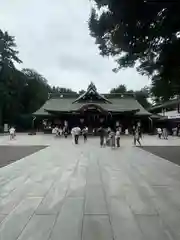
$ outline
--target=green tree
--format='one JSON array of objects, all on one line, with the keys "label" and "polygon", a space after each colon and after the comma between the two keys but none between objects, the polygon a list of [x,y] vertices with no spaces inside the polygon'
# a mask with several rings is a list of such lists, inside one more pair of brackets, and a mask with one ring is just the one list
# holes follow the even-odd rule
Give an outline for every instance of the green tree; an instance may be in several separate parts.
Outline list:
[{"label": "green tree", "polygon": [[25,86],[23,77],[21,72],[15,69],[10,69],[9,74],[9,75],[6,79],[5,83],[4,84],[5,88],[4,89],[4,99],[3,114],[3,118],[4,122],[11,123],[15,122],[14,121],[17,117],[23,111],[22,94],[23,96],[24,86]]},{"label": "green tree", "polygon": [[[6,116],[7,112],[10,111],[10,105],[11,107],[12,98],[14,101],[16,97],[15,90],[17,86],[17,90],[19,85],[19,84],[15,87],[15,86],[18,80],[16,79],[15,83],[13,78],[16,78],[18,73],[15,68],[14,63],[19,63],[23,62],[18,58],[18,52],[16,49],[15,37],[9,35],[8,32],[4,32],[0,30],[0,126],[2,125],[3,121],[3,120]],[[14,108],[18,107],[14,103]],[[13,108],[12,110],[12,116],[13,114]]]},{"label": "green tree", "polygon": [[36,111],[37,109],[41,107],[48,98],[48,94],[50,93],[51,89],[47,82],[47,80],[40,74],[34,70],[30,69],[24,69],[23,68],[22,73],[24,77],[24,86],[22,104],[23,102],[23,113],[26,114],[32,113]]},{"label": "green tree", "polygon": [[110,90],[110,93],[127,93],[127,89],[125,85],[119,85],[119,86]]},{"label": "green tree", "polygon": [[138,102],[145,108],[146,108],[146,109],[150,107],[150,103],[149,103],[148,99],[150,95],[150,93],[149,88],[145,87],[138,91],[128,90],[127,89],[125,85],[119,85],[119,86],[110,90],[110,93],[129,94],[133,95]]},{"label": "green tree", "polygon": [[135,90],[134,95],[137,101],[146,109],[148,109],[151,105],[149,101],[148,100],[149,96],[150,98],[150,93],[149,88],[145,87],[145,88],[140,89],[142,90],[136,91]]},{"label": "green tree", "polygon": [[[180,3],[176,1],[126,0],[93,0],[97,4],[92,10],[91,16],[89,20],[89,26],[91,34],[95,38],[100,50],[101,55],[106,56],[111,56],[115,57],[117,64],[117,68],[113,70],[116,72],[121,68],[134,67],[136,63],[137,69],[141,74],[145,74],[153,78],[153,86],[152,93],[157,94],[156,84],[161,86],[161,92],[158,92],[158,97],[163,98],[163,97],[168,98],[180,91],[180,70],[180,35],[179,37],[180,30]],[[164,91],[166,87],[168,87],[168,91]],[[162,80],[160,85],[159,82],[160,78]]]},{"label": "green tree", "polygon": [[76,92],[69,88],[59,87],[57,87],[53,86],[52,88],[51,86],[50,93],[56,94],[63,93],[76,93]]}]

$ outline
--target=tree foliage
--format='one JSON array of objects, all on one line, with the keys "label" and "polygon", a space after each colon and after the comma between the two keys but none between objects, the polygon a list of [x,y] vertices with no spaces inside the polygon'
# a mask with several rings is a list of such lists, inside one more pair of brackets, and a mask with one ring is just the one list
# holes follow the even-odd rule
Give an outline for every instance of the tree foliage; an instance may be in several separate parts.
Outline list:
[{"label": "tree foliage", "polygon": [[9,111],[11,112],[12,118],[15,110],[16,112],[22,106],[17,106],[12,100],[17,97],[18,94],[15,89],[19,87],[20,89],[21,87],[22,86],[16,85],[18,80],[17,77],[18,77],[18,73],[15,68],[14,63],[14,62],[21,63],[21,61],[18,57],[18,52],[16,49],[16,45],[14,37],[10,36],[7,32],[4,32],[0,30],[0,126],[2,123],[2,119],[7,117],[5,116],[11,114],[7,112]]},{"label": "tree foliage", "polygon": [[85,93],[85,89],[84,91],[83,89],[79,91],[78,94],[81,95]]},{"label": "tree foliage", "polygon": [[149,103],[148,99],[150,95],[149,90],[147,87],[145,87],[138,91],[128,90],[127,89],[125,85],[119,85],[119,86],[110,90],[110,93],[125,94],[129,94],[133,95],[138,102],[145,108],[146,108],[146,109],[150,107],[150,103]]},{"label": "tree foliage", "polygon": [[89,26],[91,34],[95,38],[100,50],[101,55],[106,56],[112,56],[116,59],[117,65],[116,71],[122,68],[131,67],[135,66],[137,63],[137,69],[141,74],[145,74],[152,77],[152,93],[159,99],[167,99],[180,92],[180,57],[179,59],[180,51],[180,3],[176,1],[126,0],[93,0],[97,4],[92,10],[91,16],[89,20]]},{"label": "tree foliage", "polygon": [[68,88],[58,87],[53,86],[50,91],[52,93],[75,93],[72,89]]},{"label": "tree foliage", "polygon": [[7,33],[0,30],[0,126],[4,123],[14,124],[17,120],[17,118],[19,122],[20,116],[23,116],[22,122],[29,118],[31,114],[41,107],[48,98],[48,93],[70,92],[74,92],[70,89],[63,88],[57,87],[51,87],[43,76],[36,71],[32,69],[25,69],[19,70],[15,67],[15,63],[23,63],[18,57],[18,52],[16,48],[15,38]]},{"label": "tree foliage", "polygon": [[122,94],[127,92],[127,89],[125,85],[119,85],[119,86],[110,90],[110,93],[122,93]]}]

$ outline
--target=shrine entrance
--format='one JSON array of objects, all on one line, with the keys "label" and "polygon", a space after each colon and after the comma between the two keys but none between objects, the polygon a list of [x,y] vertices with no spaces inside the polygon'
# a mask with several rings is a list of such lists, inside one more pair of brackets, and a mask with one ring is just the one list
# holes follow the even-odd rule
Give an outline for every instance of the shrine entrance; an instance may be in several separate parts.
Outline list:
[{"label": "shrine entrance", "polygon": [[86,126],[88,127],[90,132],[94,130],[94,129],[98,129],[101,126],[107,127],[109,121],[107,120],[111,120],[109,118],[109,113],[104,109],[100,106],[96,104],[95,104],[90,103],[83,106],[79,109],[80,114],[79,118],[80,126]]}]

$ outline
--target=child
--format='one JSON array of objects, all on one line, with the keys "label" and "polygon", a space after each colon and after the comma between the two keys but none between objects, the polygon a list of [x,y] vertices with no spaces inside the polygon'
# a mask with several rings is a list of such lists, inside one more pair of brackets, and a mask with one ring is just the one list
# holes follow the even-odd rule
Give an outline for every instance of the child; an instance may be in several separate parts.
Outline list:
[{"label": "child", "polygon": [[15,138],[15,128],[12,126],[9,130],[10,136],[10,140],[11,140]]}]

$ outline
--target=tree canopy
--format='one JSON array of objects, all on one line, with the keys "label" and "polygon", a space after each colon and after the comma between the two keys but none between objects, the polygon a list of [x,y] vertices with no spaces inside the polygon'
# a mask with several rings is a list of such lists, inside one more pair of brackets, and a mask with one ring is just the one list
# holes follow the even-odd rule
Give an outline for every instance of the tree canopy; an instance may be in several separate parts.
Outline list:
[{"label": "tree canopy", "polygon": [[150,107],[150,103],[149,103],[148,99],[150,96],[149,89],[146,87],[145,87],[138,91],[128,90],[127,91],[127,87],[124,85],[121,85],[117,86],[117,87],[110,90],[110,93],[116,93],[125,94],[129,94],[133,95],[138,102],[145,108],[146,108],[146,109]]},{"label": "tree canopy", "polygon": [[173,96],[180,93],[180,83],[179,79],[180,75],[180,61],[179,57],[180,51],[180,3],[177,1],[167,1],[135,0],[93,0],[97,4],[93,7],[89,22],[89,26],[91,34],[96,40],[96,43],[99,47],[101,55],[106,56],[113,56],[117,63],[117,68],[114,70],[115,72],[122,68],[132,67],[137,66],[137,70],[142,74],[146,74],[152,78],[152,94],[158,99],[167,99]]},{"label": "tree canopy", "polygon": [[123,93],[121,94],[126,93],[127,93],[127,89],[125,85],[119,85],[119,86],[110,90],[110,93]]},{"label": "tree canopy", "polygon": [[[2,32],[0,29],[0,126],[4,123],[15,124],[20,121],[22,125],[23,123],[27,128],[31,126],[32,114],[34,112],[41,107],[48,98],[49,93],[55,94],[62,93],[77,93],[70,89],[61,87],[50,86],[45,78],[39,73],[35,70],[26,68],[20,70],[16,68],[15,64],[22,63],[18,56],[18,53],[14,37],[10,36],[7,32]],[[127,89],[125,85],[120,85],[120,86],[111,90],[112,93],[133,93],[137,94],[137,99],[145,108],[147,105],[147,96],[143,90],[136,92]],[[81,94],[86,91],[82,90],[78,92]],[[93,82],[89,85],[93,87]]]},{"label": "tree canopy", "polygon": [[15,41],[15,38],[7,33],[0,30],[0,128],[3,123],[13,124],[22,116],[29,116],[31,119],[31,114],[41,107],[48,98],[48,93],[70,92],[74,92],[70,89],[63,88],[57,87],[51,87],[43,76],[36,71],[32,69],[25,69],[19,70],[15,67],[15,63],[22,63],[18,56],[18,53]]}]

